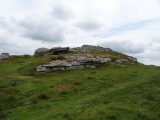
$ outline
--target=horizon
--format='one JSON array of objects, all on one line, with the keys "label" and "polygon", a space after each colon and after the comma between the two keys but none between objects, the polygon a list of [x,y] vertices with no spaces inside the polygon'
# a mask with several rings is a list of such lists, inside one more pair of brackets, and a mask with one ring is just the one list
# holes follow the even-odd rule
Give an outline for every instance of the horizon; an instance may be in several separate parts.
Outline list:
[{"label": "horizon", "polygon": [[[18,56],[29,55],[34,56],[35,51],[38,49],[38,48],[34,50],[33,54],[24,54],[26,53],[22,54],[11,54],[9,53],[10,56]],[[160,66],[160,65],[156,65],[156,63],[154,64],[150,63],[152,64],[148,63],[149,64],[145,63],[142,63],[141,60],[137,59],[137,61],[145,65],[151,65]],[[75,47],[63,46],[64,47],[74,48]],[[116,51],[111,48],[110,49],[116,52],[118,52],[120,51]],[[133,57],[134,57],[134,56],[127,54],[126,55]],[[50,49],[55,47],[50,47],[52,48],[47,48]],[[60,46],[55,46],[58,47],[62,47]],[[80,46],[75,46],[78,47],[82,47]],[[45,47],[41,47],[39,48],[43,48]],[[90,45],[93,46],[95,45]],[[100,47],[102,46],[97,46]],[[105,47],[108,48],[110,47]],[[123,54],[125,54],[124,52]],[[120,53],[121,53],[122,52],[120,52]]]}]

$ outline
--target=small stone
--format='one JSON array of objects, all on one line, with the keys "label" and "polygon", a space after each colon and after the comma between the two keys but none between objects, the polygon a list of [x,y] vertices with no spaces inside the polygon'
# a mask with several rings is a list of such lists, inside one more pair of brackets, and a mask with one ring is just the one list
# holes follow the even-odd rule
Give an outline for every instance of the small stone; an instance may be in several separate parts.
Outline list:
[{"label": "small stone", "polygon": [[0,56],[0,60],[7,58],[11,57],[10,56],[9,53],[2,53]]}]

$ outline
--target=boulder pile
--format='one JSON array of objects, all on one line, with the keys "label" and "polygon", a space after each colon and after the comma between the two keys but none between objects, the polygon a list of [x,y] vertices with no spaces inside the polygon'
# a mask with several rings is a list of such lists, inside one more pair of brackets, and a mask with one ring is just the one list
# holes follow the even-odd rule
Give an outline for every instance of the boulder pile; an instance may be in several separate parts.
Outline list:
[{"label": "boulder pile", "polygon": [[62,70],[77,69],[91,68],[95,68],[103,64],[104,63],[111,61],[111,59],[110,58],[100,57],[101,56],[94,57],[90,55],[89,56],[85,55],[79,55],[77,56],[71,56],[67,58],[64,60],[57,60],[49,62],[49,64],[38,65],[37,67],[37,71],[40,72],[51,71]]},{"label": "boulder pile", "polygon": [[2,53],[0,56],[0,60],[7,58],[11,57],[10,56],[9,53]]},{"label": "boulder pile", "polygon": [[105,48],[97,46],[89,45],[84,45],[80,47],[71,48],[70,51],[79,52],[110,52],[113,51],[109,48]]}]

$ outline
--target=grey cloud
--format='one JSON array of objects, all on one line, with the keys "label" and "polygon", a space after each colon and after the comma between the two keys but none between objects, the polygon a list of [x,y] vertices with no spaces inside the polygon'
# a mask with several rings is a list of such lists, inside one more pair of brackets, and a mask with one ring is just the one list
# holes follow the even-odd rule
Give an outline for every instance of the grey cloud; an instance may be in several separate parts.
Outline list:
[{"label": "grey cloud", "polygon": [[67,7],[60,5],[58,5],[54,7],[53,8],[51,12],[51,15],[56,18],[62,20],[66,20],[70,19],[73,15],[72,11],[68,8],[65,8]]},{"label": "grey cloud", "polygon": [[40,19],[42,20],[35,20],[31,19],[27,18],[29,19],[19,22],[19,24],[22,28],[23,29],[22,36],[24,36],[30,38],[34,40],[46,41],[51,42],[55,42],[57,43],[63,41],[65,39],[64,36],[64,32],[62,28],[61,28],[55,23],[49,22],[52,20],[46,20]]},{"label": "grey cloud", "polygon": [[109,41],[101,44],[101,46],[106,47],[108,47],[116,51],[124,53],[135,54],[143,53],[144,51],[144,49],[142,45],[138,44],[136,44],[128,40],[125,40],[121,41]]},{"label": "grey cloud", "polygon": [[76,23],[75,26],[78,27],[83,30],[89,32],[87,31],[92,31],[100,28],[101,26],[98,22],[90,21],[81,21],[83,22]]},{"label": "grey cloud", "polygon": [[11,18],[7,19],[1,16],[0,17],[0,29],[6,30],[7,31],[11,33],[13,33],[17,30],[15,29],[16,23],[17,21],[13,18]]}]

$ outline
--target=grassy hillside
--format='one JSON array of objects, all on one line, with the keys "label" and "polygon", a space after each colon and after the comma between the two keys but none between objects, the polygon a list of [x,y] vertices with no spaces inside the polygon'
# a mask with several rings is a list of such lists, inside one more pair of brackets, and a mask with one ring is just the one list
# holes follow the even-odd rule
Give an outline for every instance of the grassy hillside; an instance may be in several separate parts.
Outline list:
[{"label": "grassy hillside", "polygon": [[[40,74],[36,72],[35,67],[38,64],[47,62],[52,59],[59,59],[55,56],[50,56],[44,57],[38,56],[34,57],[25,55],[26,56],[15,56],[0,62],[0,120],[11,120],[160,120],[160,68],[153,66],[146,66],[139,63],[128,63],[118,64],[113,62],[107,63],[100,67],[95,69],[72,70],[64,71],[59,71],[48,73],[42,73]],[[107,54],[101,53],[101,55],[105,55],[111,57],[115,59],[119,57],[125,57],[125,55],[119,53],[115,53]]]}]

